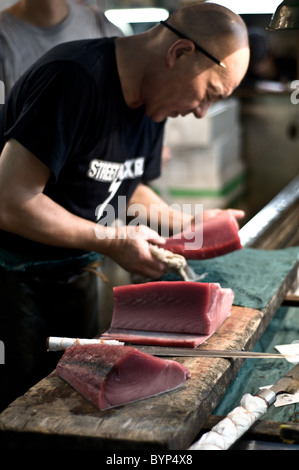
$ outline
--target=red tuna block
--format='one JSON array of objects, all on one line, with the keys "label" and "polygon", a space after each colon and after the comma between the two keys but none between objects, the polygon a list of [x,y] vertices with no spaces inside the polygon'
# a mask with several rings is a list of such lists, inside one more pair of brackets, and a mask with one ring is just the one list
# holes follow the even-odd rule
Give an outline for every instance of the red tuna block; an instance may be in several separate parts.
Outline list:
[{"label": "red tuna block", "polygon": [[174,361],[161,359],[142,352],[133,347],[119,345],[89,344],[90,345],[74,346],[67,348],[57,365],[56,370],[57,374],[67,382],[77,391],[98,408],[103,410],[150,397],[178,388],[190,378],[190,371],[184,366]]},{"label": "red tuna block", "polygon": [[160,281],[141,284],[114,287],[114,307],[111,325],[111,330],[119,329],[161,332],[184,333],[204,335],[208,335],[215,331],[230,313],[233,300],[233,293],[231,289],[222,289],[219,283],[208,283],[177,281]]},{"label": "red tuna block", "polygon": [[194,227],[188,231],[183,232],[167,239],[165,244],[160,246],[174,253],[182,255],[187,259],[207,259],[226,254],[242,248],[239,236],[239,226],[237,221],[233,214],[228,211],[214,217],[208,219],[201,225],[199,224],[195,230],[202,231],[202,236],[195,236]]}]

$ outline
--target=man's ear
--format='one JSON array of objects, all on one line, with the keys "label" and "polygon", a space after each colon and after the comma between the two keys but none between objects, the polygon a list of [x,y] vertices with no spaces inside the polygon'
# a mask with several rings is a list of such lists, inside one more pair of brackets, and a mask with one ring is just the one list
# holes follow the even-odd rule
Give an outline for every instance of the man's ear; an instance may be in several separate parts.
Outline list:
[{"label": "man's ear", "polygon": [[167,58],[166,56],[167,64],[168,68],[172,68],[175,64],[182,56],[187,55],[192,55],[195,50],[195,48],[194,44],[191,40],[187,39],[179,39],[170,46],[167,52]]}]

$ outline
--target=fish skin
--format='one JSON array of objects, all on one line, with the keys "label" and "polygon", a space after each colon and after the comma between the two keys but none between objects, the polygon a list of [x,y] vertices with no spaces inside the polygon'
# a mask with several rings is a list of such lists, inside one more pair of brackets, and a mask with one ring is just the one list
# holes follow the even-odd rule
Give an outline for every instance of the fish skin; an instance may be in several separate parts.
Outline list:
[{"label": "fish skin", "polygon": [[171,360],[155,357],[130,346],[97,344],[90,344],[79,346],[73,346],[66,349],[56,368],[56,373],[77,391],[100,410],[104,410],[164,393],[177,388],[184,384],[191,376],[189,370],[183,365]]}]

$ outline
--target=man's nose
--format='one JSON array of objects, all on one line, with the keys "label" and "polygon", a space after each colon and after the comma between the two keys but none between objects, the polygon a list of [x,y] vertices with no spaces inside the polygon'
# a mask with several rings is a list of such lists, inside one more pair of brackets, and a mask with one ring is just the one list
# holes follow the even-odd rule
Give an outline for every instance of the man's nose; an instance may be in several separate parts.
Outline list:
[{"label": "man's nose", "polygon": [[212,103],[206,103],[198,106],[194,109],[193,113],[196,118],[202,118],[207,114],[209,107],[210,109],[211,104]]}]

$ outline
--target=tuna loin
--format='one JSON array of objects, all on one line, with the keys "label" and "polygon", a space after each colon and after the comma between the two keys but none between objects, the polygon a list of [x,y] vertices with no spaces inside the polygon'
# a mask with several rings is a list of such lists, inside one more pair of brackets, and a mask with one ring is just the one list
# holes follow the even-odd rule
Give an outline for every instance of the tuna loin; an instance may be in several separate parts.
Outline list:
[{"label": "tuna loin", "polygon": [[56,370],[57,374],[67,382],[77,391],[97,407],[102,410],[114,407],[160,394],[177,388],[186,382],[190,377],[190,373],[186,367],[174,361],[161,359],[142,352],[133,347],[125,346],[98,344],[90,344],[81,346],[74,346],[67,348],[57,365]]},{"label": "tuna loin", "polygon": [[193,347],[200,344],[213,334],[216,330],[230,314],[234,296],[232,289],[224,289],[217,283],[208,283],[177,281],[160,281],[141,284],[114,287],[114,310],[110,329],[103,337],[134,343],[149,344],[180,345]]},{"label": "tuna loin", "polygon": [[[184,256],[187,259],[207,259],[226,254],[242,248],[239,236],[239,226],[237,220],[231,212],[227,211],[217,216],[208,219],[194,229],[181,233],[167,239],[165,244],[161,245],[162,248]],[[195,236],[195,230],[202,231],[202,236]]]}]

